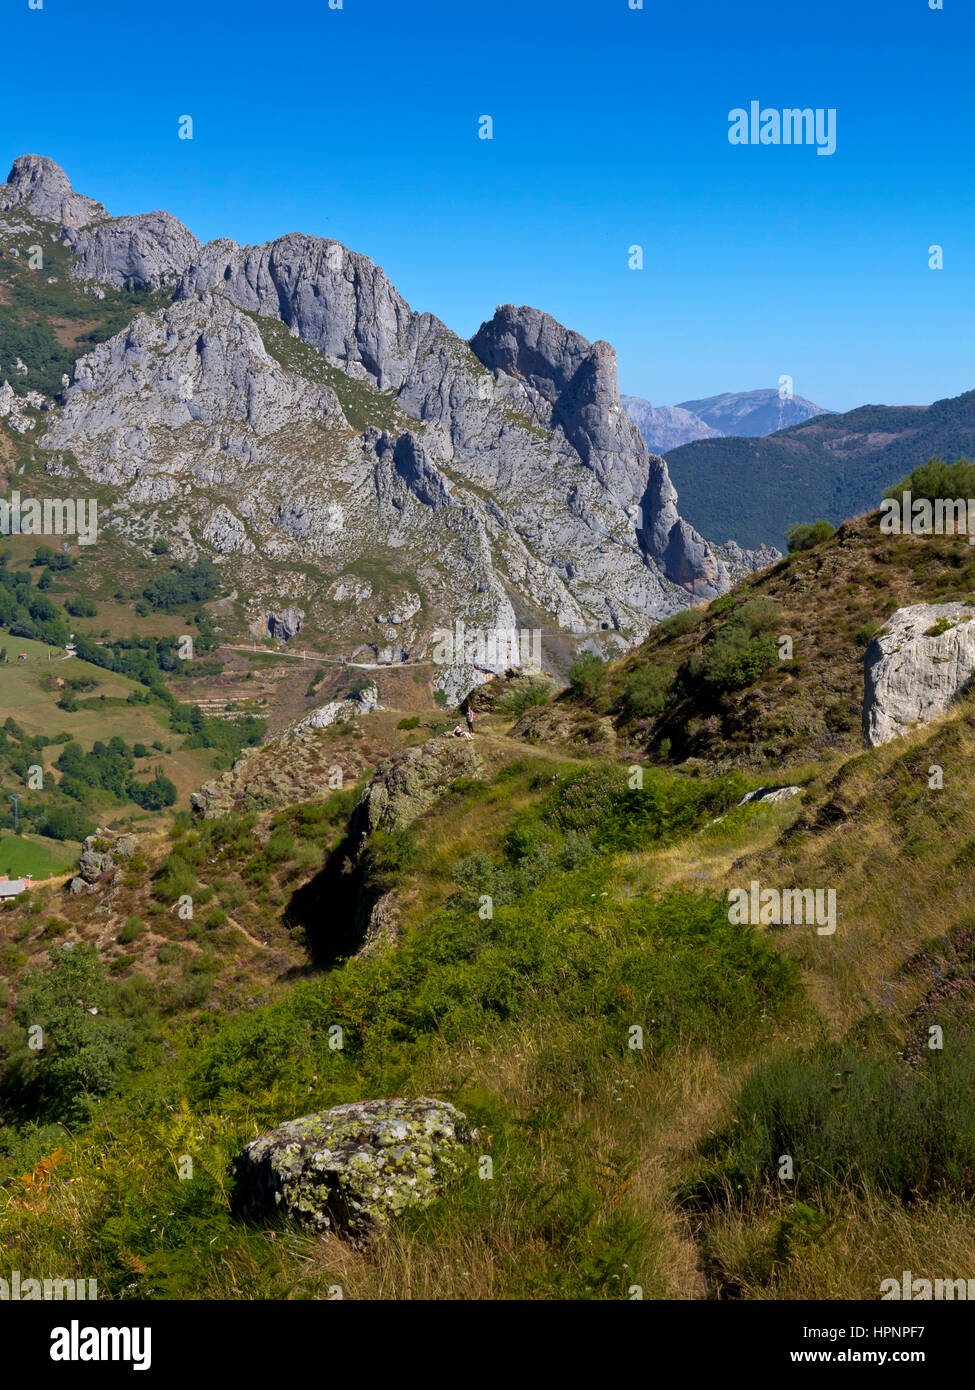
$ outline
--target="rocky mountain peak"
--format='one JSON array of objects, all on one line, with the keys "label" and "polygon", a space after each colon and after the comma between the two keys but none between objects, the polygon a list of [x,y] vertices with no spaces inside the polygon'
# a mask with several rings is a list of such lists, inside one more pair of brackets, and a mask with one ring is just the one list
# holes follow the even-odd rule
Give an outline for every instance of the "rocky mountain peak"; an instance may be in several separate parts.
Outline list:
[{"label": "rocky mountain peak", "polygon": [[0,212],[22,206],[39,219],[58,223],[65,227],[80,228],[108,215],[103,205],[74,191],[63,169],[53,159],[28,153],[15,159],[5,184],[0,187]]}]

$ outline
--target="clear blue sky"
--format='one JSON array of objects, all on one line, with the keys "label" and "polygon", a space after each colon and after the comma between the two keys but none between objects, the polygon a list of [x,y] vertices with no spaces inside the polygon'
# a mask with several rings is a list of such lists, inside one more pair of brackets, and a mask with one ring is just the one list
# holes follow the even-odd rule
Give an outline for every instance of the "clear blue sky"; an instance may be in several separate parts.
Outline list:
[{"label": "clear blue sky", "polygon": [[[503,302],[530,303],[618,351],[621,388],[659,404],[793,379],[795,391],[836,410],[868,402],[923,403],[975,387],[975,270],[972,78],[975,26],[970,0],[946,0],[938,13],[924,0],[817,0],[813,3],[646,0],[641,12],[621,0],[346,0],[338,11],[322,0],[84,0],[49,0],[36,12],[23,0],[3,0],[2,163],[25,151],[49,155],[64,166],[76,189],[103,200],[113,214],[166,208],[199,235],[256,243],[293,229],[336,238],[380,263],[414,308],[433,311],[466,337]],[[768,107],[836,107],[837,151],[829,158],[808,147],[735,147],[728,143],[728,112],[755,99]],[[944,270],[928,270],[928,246],[944,245]],[[477,139],[477,120],[493,116],[495,140]],[[194,140],[177,139],[178,118],[194,117]],[[631,244],[644,247],[643,271],[626,266]]]}]

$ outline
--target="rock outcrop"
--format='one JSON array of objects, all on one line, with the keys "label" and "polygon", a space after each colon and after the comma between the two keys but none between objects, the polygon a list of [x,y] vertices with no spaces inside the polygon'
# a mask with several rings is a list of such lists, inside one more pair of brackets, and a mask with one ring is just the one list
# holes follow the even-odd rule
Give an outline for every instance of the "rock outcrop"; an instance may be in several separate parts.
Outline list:
[{"label": "rock outcrop", "polygon": [[[166,212],[110,219],[98,203],[79,201],[56,164],[18,161],[4,194],[8,204],[61,223],[61,237],[75,255],[71,272],[97,294],[101,285],[173,290],[173,303],[145,314],[76,363],[59,412],[41,441],[60,477],[77,467],[89,480],[117,491],[106,527],[139,543],[165,535],[176,559],[193,561],[202,547],[234,560],[255,611],[279,613],[282,598],[307,614],[306,627],[351,655],[366,646],[390,659],[429,660],[443,628],[457,621],[496,634],[530,621],[589,641],[608,653],[641,638],[662,617],[726,589],[740,566],[681,519],[665,461],[652,455],[619,400],[614,350],[605,342],[592,343],[537,309],[503,304],[467,343],[432,315],[413,312],[377,264],[334,241],[292,233],[256,248],[221,239],[204,245]],[[454,703],[483,678],[505,668],[457,653],[440,665],[434,684]],[[328,573],[337,594],[361,589],[363,564],[370,573],[368,601],[338,608],[325,600],[319,572]],[[407,593],[424,596],[404,623],[384,621]],[[280,565],[289,565],[286,590],[279,587]]]},{"label": "rock outcrop", "polygon": [[100,829],[84,840],[80,857],[78,874],[70,881],[69,889],[72,894],[94,891],[98,886],[113,886],[117,879],[121,864],[132,858],[138,847],[137,838],[130,834]]},{"label": "rock outcrop", "polygon": [[36,419],[28,414],[26,408],[45,409],[51,404],[40,392],[31,390],[22,395],[17,394],[5,379],[0,387],[0,420],[5,420],[12,429],[22,434],[35,428]]},{"label": "rock outcrop", "polygon": [[178,219],[163,210],[149,213],[116,218],[92,227],[66,228],[62,236],[77,258],[71,272],[79,279],[98,281],[119,289],[129,283],[134,289],[158,289],[179,279],[185,266],[199,252],[200,242]]},{"label": "rock outcrop", "polygon": [[369,713],[379,708],[379,692],[375,684],[370,684],[349,697],[328,702],[311,713],[300,718],[293,727],[295,730],[306,729],[325,729],[337,723],[344,723],[358,716]]},{"label": "rock outcrop", "polygon": [[454,780],[461,777],[476,778],[482,775],[482,763],[475,744],[466,740],[445,736],[399,753],[380,764],[356,809],[351,827],[353,836],[363,840],[377,830],[390,831],[408,826],[427,810],[447,791]]},{"label": "rock outcrop", "polygon": [[264,619],[265,629],[268,636],[276,640],[286,642],[290,640],[300,632],[305,615],[304,611],[293,607],[289,607],[281,612],[268,613]]},{"label": "rock outcrop", "polygon": [[38,155],[28,154],[15,159],[5,184],[0,187],[0,213],[20,207],[38,219],[52,222],[69,229],[80,228],[107,216],[105,208],[94,200],[74,192],[64,171],[51,159]]},{"label": "rock outcrop", "polygon": [[409,1100],[396,1098],[347,1104],[287,1122],[248,1144],[231,1164],[235,1212],[249,1220],[284,1214],[319,1232],[334,1230],[348,1236],[355,1245],[362,1246],[409,1208],[428,1205],[467,1167],[476,1133],[462,1112],[446,1102],[424,1098]]},{"label": "rock outcrop", "polygon": [[870,642],[865,657],[865,686],[863,712],[863,734],[866,745],[875,747],[943,714],[968,684],[975,670],[975,608],[959,602],[937,605],[921,604],[897,610]]}]

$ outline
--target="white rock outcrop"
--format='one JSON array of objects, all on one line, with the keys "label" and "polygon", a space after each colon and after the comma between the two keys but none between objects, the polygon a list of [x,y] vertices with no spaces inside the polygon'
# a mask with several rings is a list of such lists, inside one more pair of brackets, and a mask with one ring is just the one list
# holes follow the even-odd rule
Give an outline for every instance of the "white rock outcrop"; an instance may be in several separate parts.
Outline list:
[{"label": "white rock outcrop", "polygon": [[967,684],[975,671],[975,608],[960,602],[935,605],[921,604],[898,609],[869,643],[865,658],[865,683],[863,713],[863,733],[866,746],[876,747],[942,715]]}]

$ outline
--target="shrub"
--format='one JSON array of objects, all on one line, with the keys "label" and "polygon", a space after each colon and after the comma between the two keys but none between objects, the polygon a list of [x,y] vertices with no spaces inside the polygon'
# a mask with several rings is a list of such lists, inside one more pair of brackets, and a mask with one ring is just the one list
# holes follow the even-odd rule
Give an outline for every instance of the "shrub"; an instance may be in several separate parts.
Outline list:
[{"label": "shrub", "polygon": [[735,623],[727,623],[718,633],[702,658],[690,665],[691,675],[699,674],[705,683],[720,691],[732,691],[750,686],[776,660],[777,648],[772,637],[754,638],[745,627]]},{"label": "shrub", "polygon": [[885,490],[884,497],[900,499],[903,492],[908,489],[915,499],[923,499],[932,502],[941,499],[967,498],[975,497],[975,466],[965,458],[959,458],[953,465],[935,457],[914,469],[909,475]]},{"label": "shrub", "polygon": [[31,1050],[25,1040],[3,1080],[4,1091],[22,1113],[59,1119],[82,1116],[87,1108],[87,1098],[106,1094],[115,1084],[116,1075],[131,1042],[131,1030],[109,1015],[114,995],[95,947],[78,943],[73,948],[53,947],[49,953],[50,965],[46,971],[35,967],[23,973],[14,1020],[25,1031],[39,1024],[44,1032],[44,1047],[39,1053]]},{"label": "shrub", "polygon": [[551,698],[554,688],[552,682],[546,679],[531,677],[515,677],[502,694],[497,705],[499,711],[514,716],[520,715],[528,709],[546,704]]},{"label": "shrub", "polygon": [[608,673],[605,662],[598,656],[593,653],[585,653],[571,666],[568,672],[569,683],[574,694],[584,701],[591,704],[600,702],[606,693]]},{"label": "shrub", "polygon": [[666,705],[668,695],[673,685],[675,673],[672,667],[646,665],[635,668],[628,674],[623,697],[624,710],[627,717],[635,719],[652,717],[661,713]]},{"label": "shrub", "polygon": [[787,530],[786,535],[789,553],[793,553],[811,549],[834,534],[835,529],[832,524],[824,520],[819,520],[813,523],[796,523]]},{"label": "shrub", "polygon": [[[686,608],[671,615],[662,621],[657,629],[659,634],[668,638],[685,634],[700,624],[702,613],[693,608]],[[711,604],[711,612],[715,611],[715,604]],[[715,603],[721,603],[720,599]]]},{"label": "shrub", "polygon": [[273,832],[264,848],[264,855],[269,864],[275,864],[282,863],[290,859],[293,853],[295,844],[294,836],[286,828],[282,827]]},{"label": "shrub", "polygon": [[135,940],[144,930],[144,926],[139,917],[133,915],[126,918],[117,935],[116,939],[119,944],[128,944]]},{"label": "shrub", "polygon": [[415,715],[402,718],[397,725],[397,730],[411,730],[417,728],[420,723],[420,719],[418,715]]},{"label": "shrub", "polygon": [[174,902],[183,895],[191,895],[196,886],[197,878],[194,868],[181,853],[174,850],[163,863],[157,882],[157,892],[164,901]]},{"label": "shrub", "polygon": [[97,607],[88,597],[79,595],[65,600],[65,609],[72,617],[92,617],[97,616]]},{"label": "shrub", "polygon": [[892,1194],[904,1201],[945,1191],[968,1192],[975,1181],[975,1091],[970,1084],[975,1052],[971,1041],[961,1040],[950,1049],[929,1052],[918,1067],[856,1052],[836,1044],[824,1045],[807,1054],[773,1060],[755,1070],[740,1090],[733,1124],[701,1148],[708,1167],[691,1194],[695,1200],[717,1200],[740,1183],[756,1192],[766,1187],[782,1153],[791,1154],[795,1167],[794,1192],[797,1197],[821,1200],[847,1186]]},{"label": "shrub", "polygon": [[870,642],[882,625],[880,621],[874,620],[869,620],[854,632],[854,640],[858,646],[867,647]]}]

